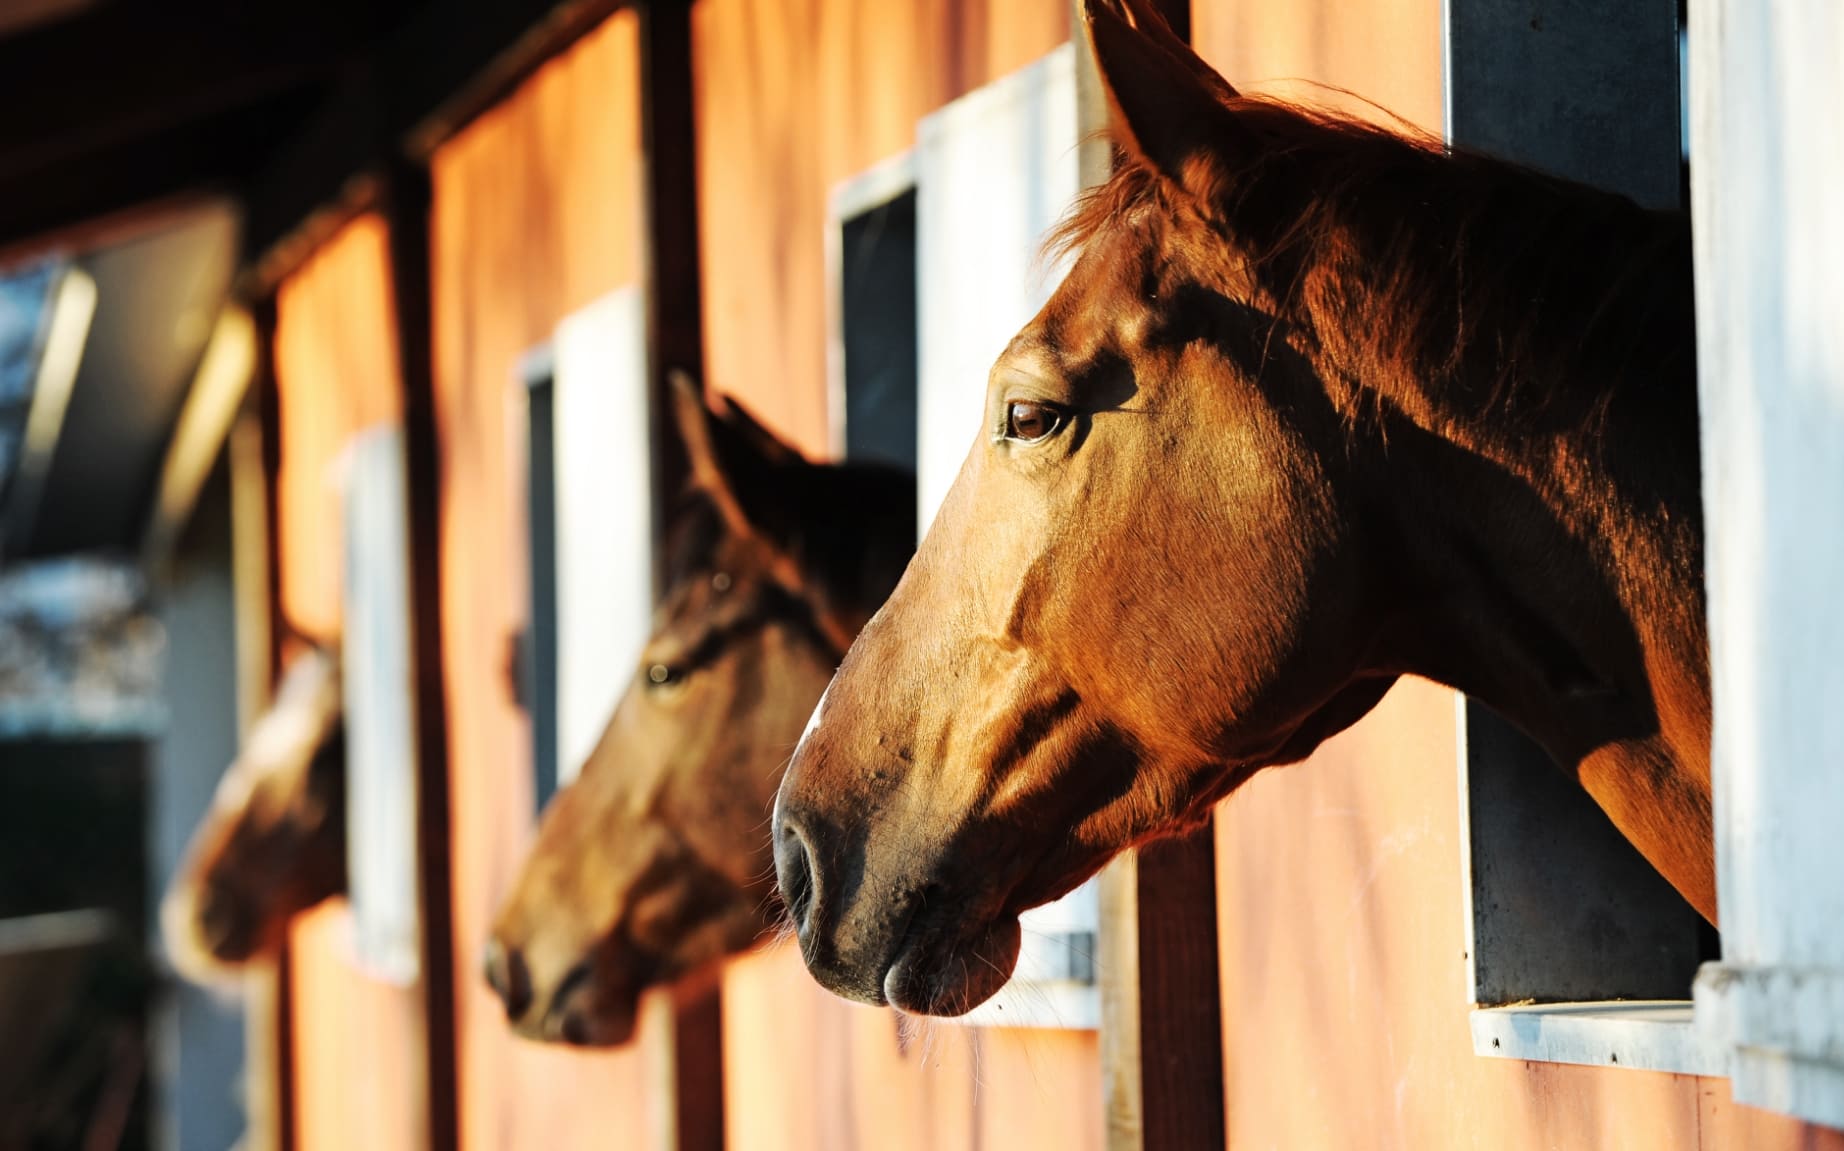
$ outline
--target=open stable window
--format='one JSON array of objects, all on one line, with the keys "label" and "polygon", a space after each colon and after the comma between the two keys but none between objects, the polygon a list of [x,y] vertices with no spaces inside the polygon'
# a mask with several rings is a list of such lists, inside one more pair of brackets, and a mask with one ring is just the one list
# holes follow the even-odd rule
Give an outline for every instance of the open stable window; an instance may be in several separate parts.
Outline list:
[{"label": "open stable window", "polygon": [[[1471,989],[1474,1051],[1489,1056],[1721,1075],[1727,1060],[1693,1025],[1691,988],[1700,963],[1716,955],[1720,944],[1705,923],[1616,831],[1595,803],[1530,741],[1481,705],[1462,698],[1458,717]],[[1626,194],[1650,207],[1679,207],[1683,176],[1679,14],[1676,0],[1558,4],[1536,21],[1491,0],[1449,0],[1446,8],[1447,125],[1450,140]]]},{"label": "open stable window", "polygon": [[846,183],[833,195],[827,228],[830,303],[829,392],[833,410],[834,448],[850,460],[889,463],[913,472],[917,466],[918,317],[917,312],[917,196],[912,155],[904,155]]}]

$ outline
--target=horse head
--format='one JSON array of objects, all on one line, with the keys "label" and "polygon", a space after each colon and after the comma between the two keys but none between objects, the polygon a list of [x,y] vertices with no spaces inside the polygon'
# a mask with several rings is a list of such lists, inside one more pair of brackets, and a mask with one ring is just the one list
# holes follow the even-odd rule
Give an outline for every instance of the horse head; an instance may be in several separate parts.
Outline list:
[{"label": "horse head", "polygon": [[788,754],[850,640],[891,589],[914,545],[915,491],[909,476],[879,466],[810,464],[730,402],[708,408],[696,389],[682,381],[674,390],[675,417],[690,459],[692,484],[671,525],[668,586],[628,687],[577,780],[559,793],[544,814],[535,846],[498,918],[488,949],[487,975],[517,1030],[530,1037],[581,1045],[613,1045],[630,1038],[641,994],[752,945],[777,914],[766,816]]},{"label": "horse head", "polygon": [[345,758],[339,651],[319,646],[298,657],[287,670],[272,707],[254,727],[239,758],[227,769],[164,898],[161,911],[163,934],[176,965],[191,977],[206,981],[273,951],[282,943],[289,918],[346,889]]},{"label": "horse head", "polygon": [[[1650,745],[1662,725],[1651,675],[1682,656],[1688,719],[1672,736],[1693,796],[1697,739],[1707,764],[1707,706],[1696,712],[1698,637],[1694,376],[1685,375],[1689,297],[1682,229],[1620,199],[1481,158],[1450,155],[1426,138],[1237,93],[1141,3],[1088,2],[1088,30],[1110,103],[1118,170],[1075,209],[1057,238],[1080,253],[1063,283],[992,367],[977,440],[899,587],[852,647],[795,754],[778,796],[774,836],[779,879],[812,973],[840,995],[929,1014],[960,1014],[998,990],[1016,963],[1020,911],[1064,894],[1124,849],[1207,819],[1212,805],[1260,769],[1297,761],[1371,709],[1399,675],[1413,671],[1473,691],[1519,720],[1589,783],[1599,754]],[[1661,372],[1644,432],[1682,438],[1692,451],[1612,475],[1626,413],[1583,359]],[[1701,891],[1708,850],[1706,765],[1703,815],[1645,842],[1658,821],[1642,811],[1621,824],[1652,857],[1690,861],[1673,879]],[[1646,568],[1672,572],[1672,636],[1634,624],[1641,605],[1667,598]],[[1664,509],[1657,532],[1609,527],[1608,508]],[[1619,822],[1625,809],[1612,787],[1596,794]]]}]

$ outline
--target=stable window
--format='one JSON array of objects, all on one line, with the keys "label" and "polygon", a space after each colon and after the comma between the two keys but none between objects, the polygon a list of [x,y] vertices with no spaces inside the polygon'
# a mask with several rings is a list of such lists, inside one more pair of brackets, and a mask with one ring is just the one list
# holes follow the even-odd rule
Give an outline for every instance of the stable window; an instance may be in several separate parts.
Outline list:
[{"label": "stable window", "polygon": [[516,382],[526,410],[526,481],[529,537],[530,621],[512,661],[532,723],[535,791],[540,809],[555,790],[572,781],[600,740],[649,636],[653,602],[651,472],[643,315],[640,291],[628,288],[612,293],[561,320],[548,344],[525,355]]},{"label": "stable window", "polygon": [[[1473,1043],[1478,1055],[1708,1074],[1725,1074],[1727,1055],[1693,1024],[1691,988],[1700,963],[1719,953],[1716,935],[1616,830],[1594,802],[1509,724],[1473,701],[1460,699],[1458,721]],[[1624,193],[1651,207],[1679,207],[1683,188],[1680,20],[1676,0],[1638,0],[1620,5],[1561,5],[1536,22],[1489,0],[1448,0],[1446,25],[1447,125],[1450,141]]]},{"label": "stable window", "polygon": [[355,955],[367,972],[400,985],[413,984],[420,970],[421,920],[417,895],[416,744],[413,717],[413,688],[417,672],[410,634],[410,555],[407,483],[403,430],[392,423],[355,435],[342,457],[344,524],[342,703],[344,711],[347,776],[347,867]]}]

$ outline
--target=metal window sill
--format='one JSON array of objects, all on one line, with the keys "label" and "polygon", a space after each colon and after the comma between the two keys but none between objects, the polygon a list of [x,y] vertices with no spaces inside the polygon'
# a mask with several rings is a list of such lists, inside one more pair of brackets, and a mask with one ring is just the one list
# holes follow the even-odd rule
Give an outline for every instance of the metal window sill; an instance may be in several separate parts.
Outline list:
[{"label": "metal window sill", "polygon": [[1473,1009],[1470,1022],[1475,1054],[1486,1057],[1624,1068],[1705,1076],[1728,1076],[1729,1054],[1696,1026],[1691,1000],[1650,1000],[1546,1004]]}]

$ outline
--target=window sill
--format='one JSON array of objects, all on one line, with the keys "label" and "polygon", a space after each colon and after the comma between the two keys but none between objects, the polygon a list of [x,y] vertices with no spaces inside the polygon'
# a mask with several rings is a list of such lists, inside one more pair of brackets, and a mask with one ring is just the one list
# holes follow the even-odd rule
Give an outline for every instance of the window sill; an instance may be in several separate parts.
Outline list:
[{"label": "window sill", "polygon": [[1728,1052],[1695,1025],[1693,1004],[1688,999],[1550,1004],[1475,1009],[1470,1016],[1475,1054],[1488,1057],[1625,1068],[1705,1076],[1729,1075]]}]

